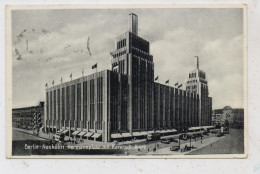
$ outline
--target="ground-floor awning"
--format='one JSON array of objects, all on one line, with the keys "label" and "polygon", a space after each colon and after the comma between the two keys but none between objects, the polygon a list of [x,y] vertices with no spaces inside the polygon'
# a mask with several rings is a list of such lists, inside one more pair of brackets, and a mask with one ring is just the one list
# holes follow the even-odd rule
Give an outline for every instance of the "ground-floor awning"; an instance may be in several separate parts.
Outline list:
[{"label": "ground-floor awning", "polygon": [[161,130],[160,134],[161,133],[169,133],[165,130]]},{"label": "ground-floor awning", "polygon": [[85,137],[90,137],[95,133],[89,132],[88,133],[83,136]]},{"label": "ground-floor awning", "polygon": [[187,129],[191,131],[192,130],[197,130],[202,128],[200,127],[190,127],[192,128]]},{"label": "ground-floor awning", "polygon": [[139,132],[133,132],[133,136],[141,136],[143,135]]},{"label": "ground-floor awning", "polygon": [[65,130],[61,132],[64,134],[65,134],[70,131],[65,129]]},{"label": "ground-floor awning", "polygon": [[114,133],[116,134],[111,134],[111,138],[115,138],[113,139],[118,138],[122,138],[122,135],[119,133]]},{"label": "ground-floor awning", "polygon": [[88,133],[83,131],[79,133],[78,136],[80,136],[80,137],[86,134],[86,133]]},{"label": "ground-floor awning", "polygon": [[148,131],[148,133],[154,133],[156,131]]},{"label": "ground-floor awning", "polygon": [[57,131],[57,133],[61,133],[65,130],[64,129],[60,129],[62,130]]},{"label": "ground-floor awning", "polygon": [[177,130],[176,129],[172,129],[169,131],[173,132],[177,132]]},{"label": "ground-floor awning", "polygon": [[126,137],[124,138],[128,137],[132,137],[133,136],[129,133],[122,133],[122,137]]},{"label": "ground-floor awning", "polygon": [[148,132],[142,131],[144,132],[133,132],[133,136],[143,136],[148,135]]},{"label": "ground-floor awning", "polygon": [[148,135],[148,132],[144,132],[146,131],[142,132],[141,133],[142,136]]},{"label": "ground-floor awning", "polygon": [[156,130],[156,133],[161,133],[161,131],[160,130]]},{"label": "ground-floor awning", "polygon": [[[175,129],[168,129],[166,130],[161,130],[160,133],[173,133],[178,131]],[[157,131],[156,130],[156,132],[157,132]],[[158,132],[159,132],[159,131],[158,130]]]},{"label": "ground-floor awning", "polygon": [[71,134],[74,136],[80,133],[80,131],[75,131]]},{"label": "ground-floor awning", "polygon": [[95,134],[91,136],[94,138],[98,138],[102,136],[103,135],[99,133],[95,133]]},{"label": "ground-floor awning", "polygon": [[215,127],[213,126],[202,126],[202,128],[206,129],[213,128]]}]

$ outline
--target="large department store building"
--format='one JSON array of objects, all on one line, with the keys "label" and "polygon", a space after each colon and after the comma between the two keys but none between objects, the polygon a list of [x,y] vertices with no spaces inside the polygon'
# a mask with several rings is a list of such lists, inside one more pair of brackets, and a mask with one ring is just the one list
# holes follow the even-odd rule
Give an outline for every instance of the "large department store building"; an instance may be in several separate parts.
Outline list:
[{"label": "large department store building", "polygon": [[[153,57],[150,53],[150,49],[149,42],[138,36],[138,16],[132,13],[129,16],[129,30],[115,38],[115,49],[111,53],[112,58],[111,63],[111,70],[106,70],[63,83],[46,89],[45,122],[45,131],[52,132],[59,130],[65,131],[69,135],[77,134],[83,136],[91,140],[107,142],[122,138],[129,139],[145,136],[149,133],[156,132],[166,135],[175,134],[173,133],[184,131],[191,127],[211,125],[212,100],[208,95],[208,88],[205,76],[200,77],[203,72],[197,68],[192,76],[187,83],[187,90],[183,90],[177,87],[172,87],[168,85],[155,82]],[[193,89],[196,84],[196,91]],[[196,78],[197,82],[193,82]]]}]

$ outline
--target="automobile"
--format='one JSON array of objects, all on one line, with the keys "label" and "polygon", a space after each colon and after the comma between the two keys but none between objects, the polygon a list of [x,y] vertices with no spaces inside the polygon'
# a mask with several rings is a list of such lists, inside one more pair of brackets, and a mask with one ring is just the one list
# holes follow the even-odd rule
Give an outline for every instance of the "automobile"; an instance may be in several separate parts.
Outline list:
[{"label": "automobile", "polygon": [[217,137],[220,137],[224,135],[224,133],[220,132],[217,134]]},{"label": "automobile", "polygon": [[176,139],[172,139],[174,138],[170,139],[172,142],[178,143],[179,141]]},{"label": "automobile", "polygon": [[195,135],[194,133],[191,137],[191,139],[196,139],[197,137],[196,133]]},{"label": "automobile", "polygon": [[62,133],[58,133],[54,134],[54,137],[55,141],[59,142],[64,141],[65,135]]},{"label": "automobile", "polygon": [[166,139],[162,140],[161,139],[161,143],[168,144],[170,143],[170,140]]},{"label": "automobile", "polygon": [[229,131],[227,130],[222,133],[226,134],[229,134]]},{"label": "automobile", "polygon": [[177,151],[181,148],[178,146],[171,146],[170,149],[170,151]]},{"label": "automobile", "polygon": [[204,135],[209,135],[208,132],[204,131],[203,134]]},{"label": "automobile", "polygon": [[218,130],[214,129],[209,132],[215,134],[218,133]]}]

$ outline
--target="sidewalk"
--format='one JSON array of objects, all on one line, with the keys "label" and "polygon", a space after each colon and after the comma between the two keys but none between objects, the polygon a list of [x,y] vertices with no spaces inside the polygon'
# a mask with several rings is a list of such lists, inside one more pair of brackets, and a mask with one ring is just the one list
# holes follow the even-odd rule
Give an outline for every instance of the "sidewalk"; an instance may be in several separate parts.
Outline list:
[{"label": "sidewalk", "polygon": [[138,140],[130,141],[118,142],[118,145],[125,145],[136,144],[137,143],[146,142],[146,139],[138,139],[140,140],[136,139]]},{"label": "sidewalk", "polygon": [[150,152],[147,154],[154,155],[159,155],[157,154],[164,155],[183,155],[193,152],[206,146],[208,146],[214,143],[223,138],[225,138],[225,136],[221,137],[211,137],[206,139],[202,141],[202,144],[200,140],[195,141],[197,142],[192,142],[191,145],[195,147],[195,148],[192,149],[192,150],[184,152],[181,152],[181,149],[185,149],[183,148],[187,145],[189,148],[190,144],[190,142],[189,142],[182,144],[181,145],[180,150],[178,151],[170,151],[170,147],[168,147],[156,150],[155,152]]},{"label": "sidewalk", "polygon": [[32,131],[34,130],[29,130],[17,128],[12,127],[14,128],[12,129],[14,129],[21,132],[32,135],[36,137],[42,138],[43,139],[48,140],[53,137],[51,136],[53,135],[49,135],[42,132],[39,132],[39,134],[37,137],[36,134]]}]

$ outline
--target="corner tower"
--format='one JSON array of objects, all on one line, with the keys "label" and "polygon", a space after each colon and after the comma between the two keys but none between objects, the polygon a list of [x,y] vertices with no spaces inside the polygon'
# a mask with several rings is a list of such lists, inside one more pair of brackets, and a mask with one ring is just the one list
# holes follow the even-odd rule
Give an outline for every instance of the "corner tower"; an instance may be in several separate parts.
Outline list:
[{"label": "corner tower", "polygon": [[150,49],[149,42],[142,38],[138,36],[138,17],[135,13],[131,13],[128,18],[129,30],[115,38],[115,49],[111,52],[112,60],[111,59],[112,70],[120,74],[126,74],[128,77],[128,88],[127,115],[123,115],[120,117],[127,117],[128,122],[127,129],[130,132],[135,131],[148,130],[153,128],[153,95],[154,73],[154,68],[153,57],[150,53]]},{"label": "corner tower", "polygon": [[198,116],[199,114],[199,121],[198,119],[199,125],[197,126],[202,126],[211,125],[211,121],[212,105],[212,99],[213,98],[209,97],[208,87],[208,83],[206,79],[206,73],[203,71],[199,69],[199,57],[197,56],[195,56],[195,68],[193,71],[189,72],[189,77],[186,84],[186,90],[190,92],[195,92],[200,95],[199,96],[200,100],[199,101],[199,111]]}]

